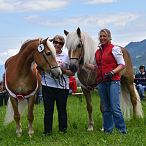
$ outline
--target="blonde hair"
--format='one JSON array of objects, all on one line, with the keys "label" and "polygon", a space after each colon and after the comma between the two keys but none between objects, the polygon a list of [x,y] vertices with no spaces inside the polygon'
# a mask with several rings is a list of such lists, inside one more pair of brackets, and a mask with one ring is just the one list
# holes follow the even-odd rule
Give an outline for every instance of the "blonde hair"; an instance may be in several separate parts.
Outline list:
[{"label": "blonde hair", "polygon": [[99,32],[99,38],[102,31],[103,32],[108,36],[109,40],[112,40],[111,35],[111,34],[110,30],[109,30],[105,28],[106,29],[101,29]]}]

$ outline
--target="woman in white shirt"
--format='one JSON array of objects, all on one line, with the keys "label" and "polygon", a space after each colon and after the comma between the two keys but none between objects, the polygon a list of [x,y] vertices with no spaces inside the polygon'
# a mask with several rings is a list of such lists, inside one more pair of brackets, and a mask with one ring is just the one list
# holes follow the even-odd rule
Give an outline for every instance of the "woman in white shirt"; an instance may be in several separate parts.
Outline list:
[{"label": "woman in white shirt", "polygon": [[63,76],[60,80],[56,79],[55,79],[49,74],[45,72],[42,73],[42,92],[44,104],[44,134],[46,135],[51,133],[52,131],[53,118],[54,106],[56,100],[56,102],[58,113],[59,127],[59,131],[65,133],[67,129],[67,113],[66,108],[67,104],[67,100],[69,92],[69,76],[74,75],[68,68],[69,64],[69,58],[67,54],[62,50],[65,42],[64,37],[59,35],[57,35],[50,41],[53,41],[53,44],[56,50],[56,57],[57,61],[60,66],[62,70]]}]

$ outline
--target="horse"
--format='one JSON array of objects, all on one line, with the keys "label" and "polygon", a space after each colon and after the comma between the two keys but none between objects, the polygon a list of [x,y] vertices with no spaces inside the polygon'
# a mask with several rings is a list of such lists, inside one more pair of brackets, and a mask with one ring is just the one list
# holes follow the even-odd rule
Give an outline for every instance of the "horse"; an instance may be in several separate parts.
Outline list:
[{"label": "horse", "polygon": [[41,82],[41,76],[38,71],[44,71],[50,73],[55,78],[59,78],[62,74],[62,73],[61,69],[56,60],[56,51],[53,45],[49,40],[49,38],[43,39],[37,38],[39,39],[34,39],[26,41],[23,43],[19,51],[16,55],[12,56],[6,60],[5,65],[5,86],[9,94],[9,100],[7,108],[7,112],[5,118],[5,123],[6,125],[15,120],[16,124],[16,133],[19,138],[22,134],[22,130],[20,122],[20,117],[23,113],[26,106],[27,104],[28,106],[28,133],[31,138],[34,132],[33,127],[33,122],[34,118],[33,111],[35,101],[35,97],[40,86]]},{"label": "horse", "polygon": [[[97,83],[96,81],[97,77],[97,75],[96,71],[92,71],[87,68],[85,64],[95,64],[95,53],[98,48],[95,42],[91,36],[85,32],[81,32],[80,28],[77,28],[77,30],[72,32],[67,32],[69,31],[64,30],[64,34],[66,35],[66,47],[68,50],[68,52],[70,60],[70,69],[74,70],[77,74],[79,81],[80,81],[82,90],[86,99],[88,115],[88,126],[87,130],[89,131],[93,131],[94,121],[93,122],[92,109],[92,104],[91,91],[101,82]],[[126,67],[122,73],[121,74],[121,96],[120,101],[121,99],[121,108],[124,115],[127,119],[136,118],[143,118],[143,113],[142,106],[140,100],[140,98],[134,84],[133,70],[130,55],[126,48],[121,47],[126,65]],[[102,113],[102,108],[100,105],[100,109]]]}]

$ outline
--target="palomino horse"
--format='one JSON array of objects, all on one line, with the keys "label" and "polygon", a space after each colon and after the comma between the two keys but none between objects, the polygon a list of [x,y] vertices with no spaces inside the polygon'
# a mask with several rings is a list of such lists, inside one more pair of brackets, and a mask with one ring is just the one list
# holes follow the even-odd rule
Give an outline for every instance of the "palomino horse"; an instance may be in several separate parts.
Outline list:
[{"label": "palomino horse", "polygon": [[[88,63],[95,64],[95,53],[98,48],[95,43],[94,41],[87,33],[81,32],[80,28],[77,29],[77,30],[71,33],[67,32],[69,31],[64,30],[64,32],[66,36],[66,46],[68,49],[70,60],[70,69],[76,71],[78,70],[77,74],[80,82],[81,82],[81,86],[86,99],[88,115],[88,130],[91,131],[93,130],[93,126],[94,124],[92,114],[92,106],[91,89],[94,89],[98,83],[96,83],[96,79],[97,75],[95,71],[88,70],[85,66],[85,63],[90,64]],[[126,64],[126,68],[123,73],[122,71],[121,84],[121,93],[122,106],[121,104],[124,113],[124,117],[131,118],[131,111],[135,118],[136,117],[143,117],[143,113],[141,104],[139,96],[134,84],[134,82],[132,64],[129,53],[128,52],[125,48],[122,48],[122,50]]]},{"label": "palomino horse", "polygon": [[15,55],[11,57],[6,61],[5,66],[5,84],[6,88],[9,93],[11,102],[8,103],[7,113],[5,119],[5,123],[7,124],[11,122],[14,119],[16,123],[16,133],[18,137],[20,137],[22,133],[22,131],[20,121],[20,116],[24,110],[25,109],[21,109],[24,108],[23,104],[28,103],[28,133],[30,137],[31,137],[34,132],[33,133],[33,128],[32,126],[34,118],[33,111],[36,93],[38,90],[40,86],[41,81],[41,77],[36,68],[37,65],[41,70],[51,73],[54,77],[58,78],[62,73],[62,72],[56,60],[56,51],[54,47],[48,38],[43,40],[39,39],[29,40],[25,42],[24,43],[21,47],[20,51]]}]

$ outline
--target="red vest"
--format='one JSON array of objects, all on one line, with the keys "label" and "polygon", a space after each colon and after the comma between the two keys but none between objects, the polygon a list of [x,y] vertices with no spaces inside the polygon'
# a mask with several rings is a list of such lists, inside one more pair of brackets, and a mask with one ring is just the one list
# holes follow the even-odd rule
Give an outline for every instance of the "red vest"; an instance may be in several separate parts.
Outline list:
[{"label": "red vest", "polygon": [[[102,45],[102,49],[98,49],[96,52],[95,56],[97,65],[98,66],[97,75],[97,82],[100,82],[102,80],[107,81],[104,79],[105,73],[107,73],[111,71],[117,67],[118,65],[112,53],[112,48],[115,46],[112,44],[108,44],[103,46]],[[119,73],[117,74],[115,74],[112,79],[113,80],[120,80],[120,76]]]}]

